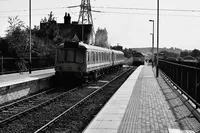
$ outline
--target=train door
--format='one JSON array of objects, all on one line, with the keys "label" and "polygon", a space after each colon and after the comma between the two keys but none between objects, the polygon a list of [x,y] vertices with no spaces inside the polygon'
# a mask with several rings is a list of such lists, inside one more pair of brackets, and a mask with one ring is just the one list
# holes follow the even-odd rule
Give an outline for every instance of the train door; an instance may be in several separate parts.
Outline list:
[{"label": "train door", "polygon": [[114,56],[114,52],[112,50],[112,66],[114,66],[115,57]]}]

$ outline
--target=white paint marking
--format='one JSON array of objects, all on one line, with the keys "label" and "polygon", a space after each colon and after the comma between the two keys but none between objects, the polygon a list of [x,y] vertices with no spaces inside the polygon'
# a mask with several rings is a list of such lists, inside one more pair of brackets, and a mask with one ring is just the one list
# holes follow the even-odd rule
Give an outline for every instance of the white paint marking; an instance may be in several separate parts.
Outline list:
[{"label": "white paint marking", "polygon": [[169,131],[169,133],[195,133],[195,132],[191,130],[187,130],[173,129],[168,129]]}]

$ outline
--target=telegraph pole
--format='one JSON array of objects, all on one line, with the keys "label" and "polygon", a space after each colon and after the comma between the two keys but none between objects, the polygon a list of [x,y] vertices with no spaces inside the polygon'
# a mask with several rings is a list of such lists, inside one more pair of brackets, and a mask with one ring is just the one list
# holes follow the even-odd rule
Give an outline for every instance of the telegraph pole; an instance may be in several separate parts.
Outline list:
[{"label": "telegraph pole", "polygon": [[157,61],[156,65],[157,63],[156,68],[156,77],[158,77],[159,73],[159,68],[158,70],[159,66],[159,55],[158,57],[159,49],[158,51],[159,47],[159,0],[157,0],[157,53],[156,60],[157,58],[156,63]]},{"label": "telegraph pole", "polygon": [[31,0],[29,0],[29,74],[31,74],[32,61],[31,60]]}]

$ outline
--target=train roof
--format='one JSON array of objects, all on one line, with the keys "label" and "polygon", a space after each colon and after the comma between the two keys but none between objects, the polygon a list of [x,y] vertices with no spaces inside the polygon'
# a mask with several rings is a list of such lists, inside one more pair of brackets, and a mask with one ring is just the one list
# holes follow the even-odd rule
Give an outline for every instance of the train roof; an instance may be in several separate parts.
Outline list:
[{"label": "train roof", "polygon": [[97,46],[91,45],[86,44],[82,42],[80,42],[79,45],[80,49],[82,46],[82,48],[91,49],[99,50],[111,52],[111,50],[110,49]]},{"label": "train roof", "polygon": [[121,51],[115,50],[112,49],[113,52],[116,53],[121,54],[125,54]]},{"label": "train roof", "polygon": [[145,56],[140,52],[137,52],[133,53],[133,56],[139,56],[137,55],[141,56]]},{"label": "train roof", "polygon": [[82,42],[80,42],[78,43],[71,44],[68,46],[69,45],[65,45],[65,43],[61,43],[57,48],[75,48],[90,49],[97,50],[111,52],[113,51],[115,53],[119,53],[123,54],[123,52],[115,50],[110,49],[97,46],[91,45],[86,44]]}]

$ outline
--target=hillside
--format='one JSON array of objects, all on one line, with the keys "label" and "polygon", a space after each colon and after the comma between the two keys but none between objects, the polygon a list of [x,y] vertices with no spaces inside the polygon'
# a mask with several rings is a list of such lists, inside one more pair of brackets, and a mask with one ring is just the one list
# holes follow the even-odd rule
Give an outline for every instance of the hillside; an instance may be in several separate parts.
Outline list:
[{"label": "hillside", "polygon": [[[176,48],[159,48],[159,52],[162,51],[172,52],[174,53],[181,54],[179,53],[183,50]],[[148,54],[151,53],[151,47],[147,47],[145,48],[131,48],[134,50],[138,52],[140,52],[144,54]],[[158,52],[157,51],[156,47],[155,49],[154,47],[154,53]]]}]

